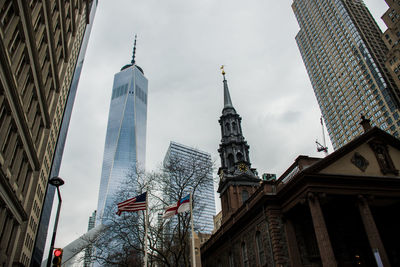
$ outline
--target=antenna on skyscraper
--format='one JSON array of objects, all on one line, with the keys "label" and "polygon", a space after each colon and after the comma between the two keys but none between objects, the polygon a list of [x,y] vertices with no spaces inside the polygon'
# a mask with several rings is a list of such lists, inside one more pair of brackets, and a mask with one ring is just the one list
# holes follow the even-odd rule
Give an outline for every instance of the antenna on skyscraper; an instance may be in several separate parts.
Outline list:
[{"label": "antenna on skyscraper", "polygon": [[137,36],[135,33],[135,38],[134,42],[133,53],[131,62],[134,66],[135,62],[135,58],[136,44]]},{"label": "antenna on skyscraper", "polygon": [[317,152],[321,152],[324,151],[326,156],[327,154],[328,156],[328,147],[326,145],[325,134],[323,122],[322,116],[321,115],[320,120],[322,130],[323,144],[324,145],[320,144],[316,139],[317,148]]}]

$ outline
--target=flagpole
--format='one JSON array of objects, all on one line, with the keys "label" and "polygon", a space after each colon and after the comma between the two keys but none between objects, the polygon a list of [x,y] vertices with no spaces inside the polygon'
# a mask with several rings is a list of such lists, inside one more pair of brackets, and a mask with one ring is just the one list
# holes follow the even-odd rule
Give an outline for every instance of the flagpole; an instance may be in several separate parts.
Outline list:
[{"label": "flagpole", "polygon": [[191,223],[192,239],[192,267],[196,267],[195,250],[194,234],[193,217],[192,199],[192,191],[190,194],[190,209]]},{"label": "flagpole", "polygon": [[148,247],[147,241],[148,223],[148,191],[147,189],[146,196],[146,202],[145,219],[145,232],[144,249],[144,267],[147,267],[148,257],[147,253]]}]

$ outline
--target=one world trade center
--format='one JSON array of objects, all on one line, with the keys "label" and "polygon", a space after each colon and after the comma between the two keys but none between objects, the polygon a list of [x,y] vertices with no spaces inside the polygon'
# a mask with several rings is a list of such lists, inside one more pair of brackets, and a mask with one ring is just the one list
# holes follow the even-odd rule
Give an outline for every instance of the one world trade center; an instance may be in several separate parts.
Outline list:
[{"label": "one world trade center", "polygon": [[110,105],[103,159],[103,160],[97,210],[96,225],[103,224],[106,212],[114,202],[114,197],[127,177],[128,173],[137,168],[145,168],[146,136],[147,108],[148,81],[143,71],[135,62],[136,38],[135,42],[131,64],[125,65],[119,72],[115,74]]}]

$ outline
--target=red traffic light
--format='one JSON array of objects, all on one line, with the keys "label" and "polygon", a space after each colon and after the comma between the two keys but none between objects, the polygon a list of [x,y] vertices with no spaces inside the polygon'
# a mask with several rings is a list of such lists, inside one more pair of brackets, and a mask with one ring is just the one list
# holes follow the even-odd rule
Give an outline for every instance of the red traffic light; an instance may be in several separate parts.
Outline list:
[{"label": "red traffic light", "polygon": [[53,265],[51,266],[56,267],[60,267],[62,262],[62,258],[63,250],[60,248],[55,248],[53,252],[54,256],[52,261]]},{"label": "red traffic light", "polygon": [[55,249],[54,252],[54,256],[56,257],[60,257],[62,254],[62,249]]},{"label": "red traffic light", "polygon": [[54,256],[58,257],[61,256],[62,252],[62,250],[60,249],[55,249],[54,252]]}]

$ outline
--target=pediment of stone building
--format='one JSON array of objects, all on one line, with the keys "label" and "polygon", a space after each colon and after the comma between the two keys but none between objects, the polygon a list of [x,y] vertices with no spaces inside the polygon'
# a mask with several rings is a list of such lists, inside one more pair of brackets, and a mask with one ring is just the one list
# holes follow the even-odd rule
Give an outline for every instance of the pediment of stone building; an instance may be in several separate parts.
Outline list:
[{"label": "pediment of stone building", "polygon": [[350,149],[344,153],[340,153],[341,155],[330,160],[329,163],[325,164],[316,172],[322,174],[343,175],[366,176],[385,176],[390,177],[397,176],[400,178],[399,174],[400,166],[400,150],[398,147],[391,144],[387,140],[381,139],[376,141],[387,148],[387,153],[376,153],[369,143],[374,141],[374,139],[370,139]]}]

